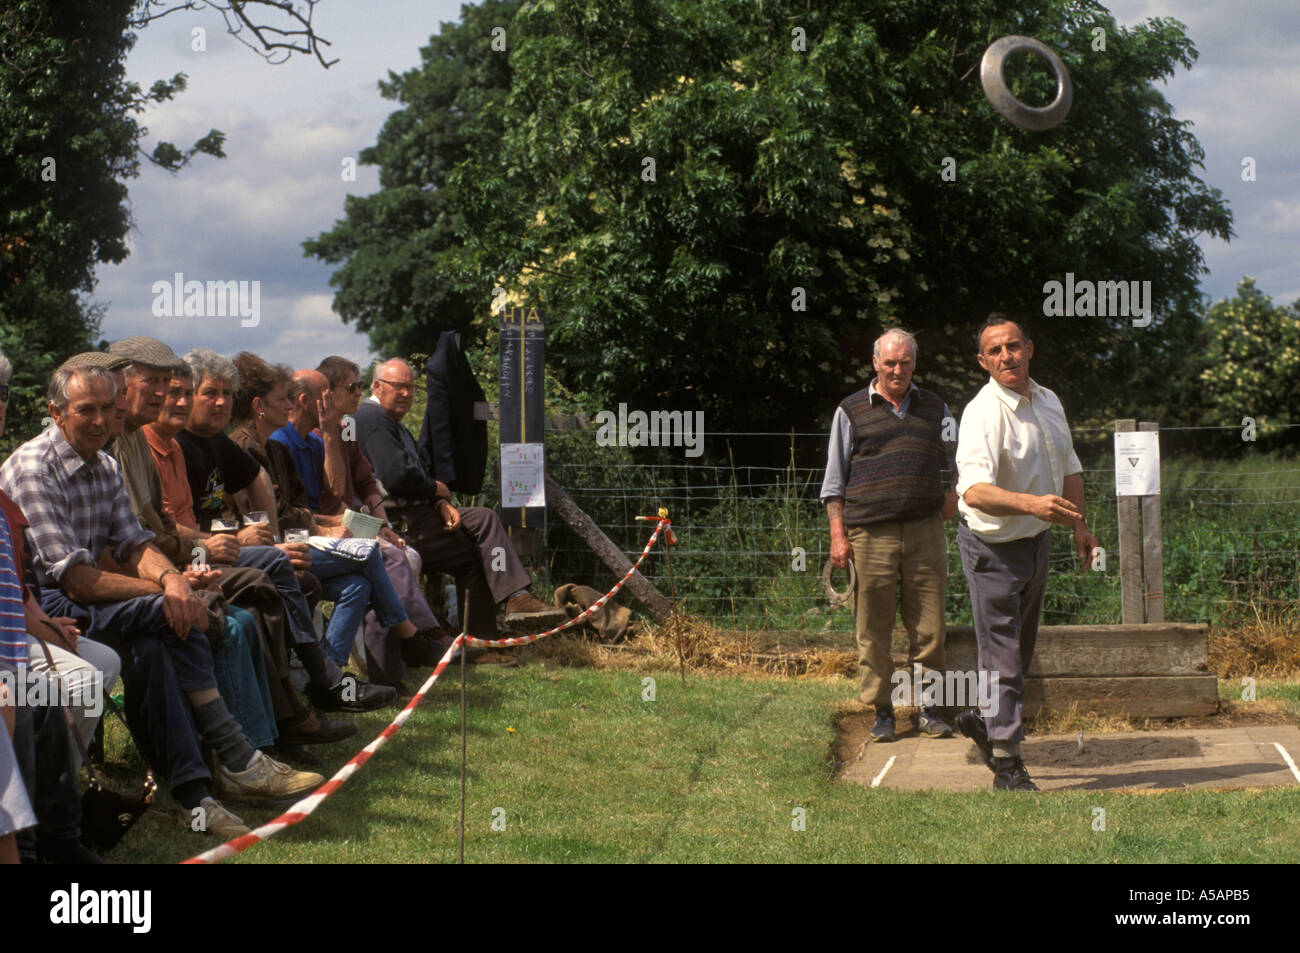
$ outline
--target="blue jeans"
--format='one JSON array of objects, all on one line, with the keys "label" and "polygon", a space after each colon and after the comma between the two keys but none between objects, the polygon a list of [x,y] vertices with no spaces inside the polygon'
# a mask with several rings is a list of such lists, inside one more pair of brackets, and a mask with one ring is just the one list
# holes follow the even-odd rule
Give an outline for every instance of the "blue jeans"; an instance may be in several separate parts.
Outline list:
[{"label": "blue jeans", "polygon": [[225,630],[213,643],[214,668],[219,692],[226,705],[241,727],[250,745],[259,748],[271,745],[278,732],[263,655],[260,634],[252,614],[233,605],[225,605]]},{"label": "blue jeans", "polygon": [[265,572],[285,603],[287,621],[296,644],[316,643],[317,639],[311,620],[312,613],[303,595],[300,583],[286,555],[274,546],[247,546],[240,549],[235,565],[259,569]]},{"label": "blue jeans", "polygon": [[69,600],[60,588],[41,591],[40,604],[49,615],[73,617],[85,636],[108,645],[121,655],[129,721],[155,772],[167,778],[173,788],[191,780],[207,780],[212,777],[203,760],[187,692],[217,688],[209,642],[199,630],[192,628],[184,640],[177,637],[164,616],[162,594],[83,606]]},{"label": "blue jeans", "polygon": [[325,635],[326,654],[339,665],[345,665],[356,634],[371,602],[381,625],[389,629],[407,620],[408,616],[388,577],[378,545],[375,545],[363,562],[312,548],[310,572],[320,580],[324,596],[335,604]]}]

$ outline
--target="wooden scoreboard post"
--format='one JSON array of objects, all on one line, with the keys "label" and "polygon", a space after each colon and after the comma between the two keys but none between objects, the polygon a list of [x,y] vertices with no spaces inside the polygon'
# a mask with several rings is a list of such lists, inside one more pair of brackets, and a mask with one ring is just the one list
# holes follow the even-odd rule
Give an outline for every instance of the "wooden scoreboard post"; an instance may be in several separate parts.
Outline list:
[{"label": "wooden scoreboard post", "polygon": [[499,354],[499,432],[501,475],[501,518],[519,555],[535,555],[540,545],[544,545],[546,521],[544,435],[544,356],[545,336],[544,313],[535,307],[503,308],[499,314],[500,349]]}]

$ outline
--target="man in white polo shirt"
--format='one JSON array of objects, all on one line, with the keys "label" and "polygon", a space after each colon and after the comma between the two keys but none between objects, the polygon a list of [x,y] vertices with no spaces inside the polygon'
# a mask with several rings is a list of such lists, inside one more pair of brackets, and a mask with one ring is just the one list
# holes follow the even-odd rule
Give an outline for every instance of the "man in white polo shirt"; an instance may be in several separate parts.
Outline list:
[{"label": "man in white polo shirt", "polygon": [[957,728],[975,741],[994,776],[994,789],[1037,791],[1021,759],[1024,678],[1032,659],[1048,570],[1052,523],[1073,527],[1075,547],[1086,570],[1097,542],[1086,526],[1082,467],[1073,448],[1067,420],[1057,395],[1029,378],[1033,345],[1019,325],[1002,314],[991,314],[977,335],[978,361],[991,378],[962,412],[957,451],[959,510],[958,547],[971,595],[980,672],[998,672],[998,687],[992,711],[983,717],[971,709],[957,717]]}]

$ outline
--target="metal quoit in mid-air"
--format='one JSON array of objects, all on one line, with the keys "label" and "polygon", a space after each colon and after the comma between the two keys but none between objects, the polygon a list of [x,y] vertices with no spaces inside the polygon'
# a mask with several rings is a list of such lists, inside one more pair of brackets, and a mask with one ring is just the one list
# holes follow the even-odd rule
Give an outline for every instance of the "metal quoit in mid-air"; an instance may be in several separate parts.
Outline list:
[{"label": "metal quoit in mid-air", "polygon": [[[1045,131],[1053,128],[1063,121],[1069,111],[1072,101],[1072,85],[1066,65],[1052,50],[1038,40],[1025,36],[1013,35],[998,39],[988,47],[982,58],[980,68],[980,81],[986,95],[996,111],[1016,127],[1031,131]],[[1046,60],[1055,75],[1057,86],[1055,100],[1046,107],[1031,107],[1018,100],[1009,90],[1003,76],[1004,64],[1008,57],[1016,52],[1033,52]]]}]

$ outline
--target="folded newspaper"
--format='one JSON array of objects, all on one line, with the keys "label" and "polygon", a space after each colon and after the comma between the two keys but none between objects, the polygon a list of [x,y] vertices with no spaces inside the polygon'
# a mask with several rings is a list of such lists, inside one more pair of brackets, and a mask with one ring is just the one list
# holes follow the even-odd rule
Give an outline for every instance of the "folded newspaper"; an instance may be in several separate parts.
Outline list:
[{"label": "folded newspaper", "polygon": [[348,538],[313,536],[308,541],[310,546],[319,550],[333,553],[363,563],[378,543],[378,539]]},{"label": "folded newspaper", "polygon": [[342,523],[357,537],[364,538],[372,538],[377,537],[380,530],[386,523],[379,518],[350,509],[346,509],[343,515]]}]

